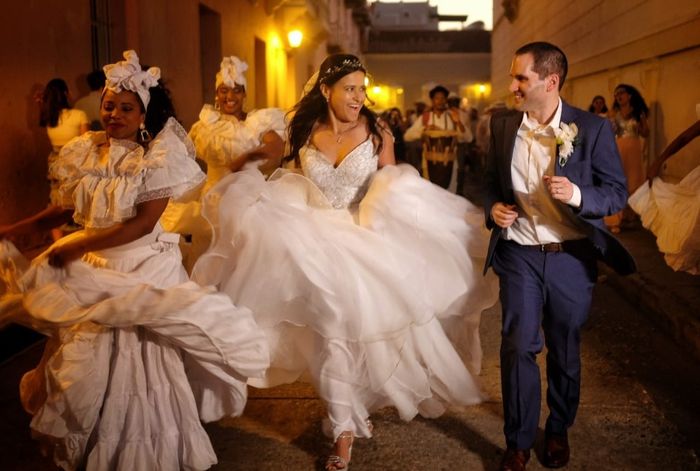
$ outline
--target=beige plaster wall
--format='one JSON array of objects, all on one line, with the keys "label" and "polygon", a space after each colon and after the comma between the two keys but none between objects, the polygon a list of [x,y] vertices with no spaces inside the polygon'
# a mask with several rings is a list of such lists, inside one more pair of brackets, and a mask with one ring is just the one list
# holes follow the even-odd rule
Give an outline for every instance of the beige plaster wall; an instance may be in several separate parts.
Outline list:
[{"label": "beige plaster wall", "polygon": [[9,222],[36,211],[45,206],[48,200],[48,185],[45,178],[47,161],[50,146],[45,129],[38,126],[38,106],[32,97],[52,78],[60,77],[66,81],[74,96],[81,96],[87,87],[84,83],[84,75],[91,70],[90,19],[89,3],[81,0],[67,0],[63,2],[38,1],[13,2],[3,8],[5,20],[0,31],[0,160],[2,164],[0,174],[0,224]]},{"label": "beige plaster wall", "polygon": [[[695,104],[700,102],[700,14],[700,3],[692,0],[677,0],[671,3],[663,0],[630,0],[623,2],[611,2],[599,0],[582,0],[575,2],[559,0],[552,2],[517,2],[520,6],[517,16],[512,22],[504,16],[502,2],[494,0],[494,28],[492,36],[492,55],[491,68],[494,100],[508,98],[509,70],[513,52],[520,46],[530,41],[541,40],[549,41],[561,47],[567,55],[570,65],[569,75],[562,94],[570,103],[586,109],[594,95],[604,95],[610,107],[614,86],[621,82],[631,84],[640,90],[651,109],[650,118],[652,133],[648,142],[648,152],[650,156],[656,155],[676,136],[696,120]],[[668,163],[664,176],[676,181],[700,163],[700,140],[695,140]]]}]

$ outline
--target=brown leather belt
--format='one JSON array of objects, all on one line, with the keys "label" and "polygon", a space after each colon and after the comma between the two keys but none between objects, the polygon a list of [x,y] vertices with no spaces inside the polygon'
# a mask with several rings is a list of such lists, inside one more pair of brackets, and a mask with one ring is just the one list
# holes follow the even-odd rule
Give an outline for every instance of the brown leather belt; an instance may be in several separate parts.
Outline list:
[{"label": "brown leather belt", "polygon": [[532,245],[522,245],[510,240],[506,240],[506,242],[516,245],[520,247],[541,252],[557,253],[558,252],[570,252],[588,245],[589,241],[586,239],[579,239],[575,240],[570,240],[559,243],[552,243]]},{"label": "brown leather belt", "polygon": [[547,244],[542,244],[534,246],[533,248],[537,249],[542,252],[563,252],[565,251],[563,243],[549,243]]}]

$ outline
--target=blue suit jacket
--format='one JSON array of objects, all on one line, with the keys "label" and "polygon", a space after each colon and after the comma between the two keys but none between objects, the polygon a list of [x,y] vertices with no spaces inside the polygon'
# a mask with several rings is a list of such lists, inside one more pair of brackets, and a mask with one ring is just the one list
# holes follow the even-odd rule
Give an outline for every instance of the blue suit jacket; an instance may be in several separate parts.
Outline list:
[{"label": "blue suit jacket", "polygon": [[[611,126],[608,121],[595,115],[573,107],[562,101],[561,121],[568,124],[576,123],[578,130],[578,142],[565,165],[561,166],[557,157],[554,174],[566,177],[580,188],[582,197],[581,207],[577,209],[565,205],[578,220],[582,221],[587,236],[595,248],[598,257],[620,274],[633,273],[636,269],[635,262],[629,253],[604,225],[603,217],[618,212],[625,207],[628,195],[626,187],[626,181]],[[492,231],[484,273],[491,264],[495,248],[501,238],[502,229],[496,225],[490,217],[491,209],[496,202],[515,204],[511,174],[511,164],[516,136],[523,117],[522,112],[511,110],[493,116],[491,120],[491,141],[484,182],[484,207],[487,225]]]}]

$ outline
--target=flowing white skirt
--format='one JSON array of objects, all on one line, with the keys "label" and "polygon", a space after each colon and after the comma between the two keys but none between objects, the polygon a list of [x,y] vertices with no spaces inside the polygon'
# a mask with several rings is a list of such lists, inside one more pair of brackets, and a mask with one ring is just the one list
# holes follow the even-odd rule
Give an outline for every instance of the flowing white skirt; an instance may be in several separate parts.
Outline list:
[{"label": "flowing white skirt", "polygon": [[[238,305],[249,307],[270,341],[271,366],[263,380],[249,380],[253,386],[266,387],[295,380],[307,370],[324,401],[351,410],[346,416],[330,422],[335,436],[343,430],[352,430],[359,435],[370,435],[364,420],[373,409],[388,405],[395,406],[406,421],[418,413],[433,417],[443,412],[445,403],[465,405],[480,401],[481,393],[465,364],[476,374],[480,370],[481,352],[478,330],[481,312],[496,303],[498,291],[495,275],[481,275],[488,242],[482,212],[466,201],[420,178],[410,165],[386,167],[376,173],[362,204],[352,210],[334,210],[320,190],[307,178],[290,172],[268,181],[257,171],[238,172],[223,179],[204,197],[202,213],[213,225],[214,239],[209,250],[195,263],[192,278],[200,284],[216,286]],[[454,346],[444,331],[452,333]]]},{"label": "flowing white skirt", "polygon": [[[89,254],[59,270],[48,265],[45,252],[29,265],[9,242],[0,241],[0,270],[4,283],[0,306],[2,321],[16,321],[49,335],[43,358],[37,368],[24,376],[20,388],[22,402],[33,418],[30,425],[35,436],[48,444],[56,464],[67,470],[154,470],[207,469],[218,461],[201,422],[242,413],[247,396],[246,381],[249,376],[261,376],[269,363],[269,354],[263,332],[257,327],[249,309],[235,308],[227,297],[202,288],[189,280],[181,264],[176,235],[160,232],[159,227],[153,233],[128,245]],[[63,238],[54,246],[85,236],[83,230]]]},{"label": "flowing white skirt", "polygon": [[667,183],[656,177],[651,188],[645,182],[629,199],[629,205],[640,215],[642,224],[656,236],[659,249],[664,255],[667,264],[676,271],[685,271],[695,275],[700,274],[700,166],[689,173],[677,184]]}]

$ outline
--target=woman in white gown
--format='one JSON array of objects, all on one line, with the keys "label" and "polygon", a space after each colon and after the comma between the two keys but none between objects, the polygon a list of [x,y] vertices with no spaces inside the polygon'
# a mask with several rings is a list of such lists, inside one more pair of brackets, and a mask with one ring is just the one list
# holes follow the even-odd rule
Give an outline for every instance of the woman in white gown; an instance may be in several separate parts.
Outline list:
[{"label": "woman in white gown", "polygon": [[[195,146],[197,157],[203,160],[207,167],[207,180],[201,192],[204,196],[222,177],[241,169],[258,167],[267,175],[279,166],[284,150],[284,133],[286,125],[283,110],[276,108],[267,108],[248,112],[244,111],[247,84],[245,76],[248,65],[235,56],[223,57],[216,79],[216,94],[214,106],[207,104],[201,110],[198,121],[192,126],[189,135]],[[185,266],[189,271],[196,260],[208,247],[211,241],[210,227],[201,216],[199,200],[185,203],[171,202],[160,221],[167,230],[191,236],[191,244],[182,246]]]},{"label": "woman in white gown", "polygon": [[258,170],[239,172],[222,179],[204,200],[203,214],[214,226],[214,242],[194,267],[193,280],[215,285],[238,305],[250,307],[271,343],[271,366],[264,379],[248,383],[261,388],[294,381],[307,370],[328,410],[328,428],[336,447],[325,465],[330,470],[347,468],[353,437],[371,437],[370,412],[384,406],[394,406],[405,421],[419,413],[430,418],[442,414],[445,403],[465,405],[481,401],[480,391],[439,321],[448,322],[461,337],[462,353],[476,373],[481,359],[478,328],[481,311],[497,300],[497,279],[480,274],[488,243],[480,211],[464,200],[424,180],[409,165],[395,166],[391,133],[365,106],[365,69],[355,56],[338,54],[327,57],[313,86],[296,107],[290,126],[291,157],[298,163],[298,172],[278,170],[267,182]]},{"label": "woman in white gown", "polygon": [[67,470],[203,470],[218,462],[202,422],[242,413],[246,398],[246,381],[248,376],[261,376],[269,363],[267,344],[248,309],[234,307],[228,297],[205,289],[190,281],[182,267],[176,234],[164,232],[158,220],[170,197],[175,198],[202,183],[204,176],[195,162],[193,145],[175,119],[167,93],[158,80],[161,72],[156,67],[143,72],[134,51],[126,51],[124,61],[105,67],[107,82],[101,105],[101,116],[106,132],[90,132],[65,144],[50,171],[57,182],[58,206],[53,206],[34,217],[0,229],[0,239],[57,225],[72,217],[86,228],[59,240],[29,264],[7,240],[0,240],[0,320],[23,323],[49,336],[41,363],[21,379],[20,394],[24,407],[32,416],[31,429],[60,467]]},{"label": "woman in white gown", "polygon": [[656,235],[658,248],[664,255],[667,264],[676,271],[684,271],[696,275],[700,274],[700,165],[689,173],[677,184],[663,181],[658,175],[664,161],[673,155],[700,134],[700,104],[698,110],[698,120],[671,142],[649,168],[649,185],[641,185],[629,199],[629,204],[640,216],[643,225]]}]

